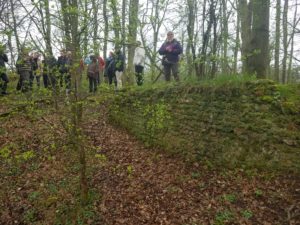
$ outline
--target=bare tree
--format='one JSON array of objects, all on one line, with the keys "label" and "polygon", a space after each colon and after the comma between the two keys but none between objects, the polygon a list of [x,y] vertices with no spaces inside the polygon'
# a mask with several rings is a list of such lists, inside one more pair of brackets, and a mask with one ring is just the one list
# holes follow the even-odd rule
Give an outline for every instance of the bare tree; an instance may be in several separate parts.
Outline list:
[{"label": "bare tree", "polygon": [[280,68],[279,64],[280,54],[280,45],[281,29],[280,25],[281,13],[281,0],[277,0],[276,3],[276,23],[275,40],[275,56],[274,54],[275,65],[274,72],[275,78],[279,83],[280,79]]},{"label": "bare tree", "polygon": [[129,16],[128,35],[128,69],[127,73],[129,76],[129,81],[132,85],[134,82],[134,77],[133,60],[137,37],[138,19],[139,0],[130,0],[129,11]]},{"label": "bare tree", "polygon": [[282,21],[283,37],[283,51],[282,68],[282,83],[286,83],[287,81],[287,66],[288,48],[288,0],[284,0],[284,5]]}]

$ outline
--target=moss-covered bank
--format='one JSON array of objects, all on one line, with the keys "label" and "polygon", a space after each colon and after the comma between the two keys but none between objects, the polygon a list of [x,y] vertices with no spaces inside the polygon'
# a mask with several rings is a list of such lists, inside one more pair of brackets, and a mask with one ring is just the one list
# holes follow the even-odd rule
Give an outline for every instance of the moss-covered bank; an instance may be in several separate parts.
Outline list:
[{"label": "moss-covered bank", "polygon": [[147,144],[160,146],[170,152],[180,153],[188,160],[209,160],[217,165],[236,166],[255,168],[274,169],[300,171],[300,85],[294,87],[280,86],[268,80],[246,82],[238,85],[225,84],[221,85],[178,85],[161,88],[127,92],[117,96],[110,110],[110,118],[117,124],[126,128],[136,136]]}]

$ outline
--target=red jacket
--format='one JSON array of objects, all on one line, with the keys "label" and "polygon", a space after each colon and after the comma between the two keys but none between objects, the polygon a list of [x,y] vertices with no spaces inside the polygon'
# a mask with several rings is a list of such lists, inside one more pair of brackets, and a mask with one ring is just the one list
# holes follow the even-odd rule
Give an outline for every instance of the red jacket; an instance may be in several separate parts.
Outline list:
[{"label": "red jacket", "polygon": [[100,56],[98,58],[99,70],[102,71],[103,71],[105,66],[105,62],[103,58]]}]

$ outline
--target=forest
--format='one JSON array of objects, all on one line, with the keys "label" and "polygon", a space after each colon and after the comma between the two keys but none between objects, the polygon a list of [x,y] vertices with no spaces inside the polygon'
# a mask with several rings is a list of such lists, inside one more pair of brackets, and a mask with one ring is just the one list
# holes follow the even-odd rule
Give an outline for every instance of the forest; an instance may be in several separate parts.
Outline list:
[{"label": "forest", "polygon": [[117,225],[121,224],[178,225],[224,225],[228,224],[297,225],[300,218],[300,0],[80,0],[0,0],[0,212],[0,225]]}]

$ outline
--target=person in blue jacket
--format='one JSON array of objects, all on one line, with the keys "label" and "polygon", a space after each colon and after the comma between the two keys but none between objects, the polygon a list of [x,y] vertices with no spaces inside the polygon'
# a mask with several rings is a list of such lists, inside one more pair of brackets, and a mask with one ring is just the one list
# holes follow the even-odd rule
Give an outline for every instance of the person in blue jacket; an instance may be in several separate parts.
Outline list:
[{"label": "person in blue jacket", "polygon": [[174,37],[174,33],[170,30],[167,34],[167,38],[165,42],[162,45],[159,50],[159,54],[163,56],[162,60],[162,64],[164,68],[164,72],[165,78],[166,81],[170,81],[171,77],[171,72],[177,82],[178,81],[179,81],[178,69],[179,55],[182,54],[183,50],[181,45]]}]

